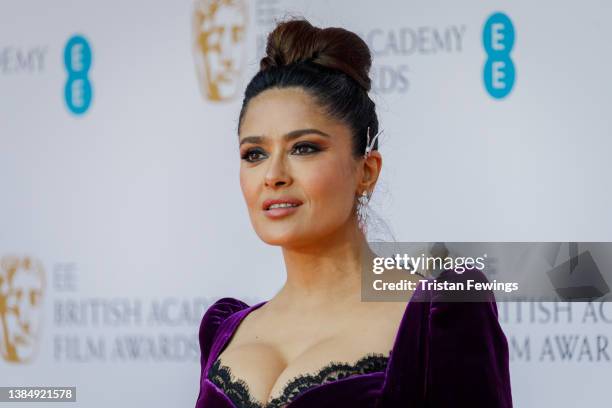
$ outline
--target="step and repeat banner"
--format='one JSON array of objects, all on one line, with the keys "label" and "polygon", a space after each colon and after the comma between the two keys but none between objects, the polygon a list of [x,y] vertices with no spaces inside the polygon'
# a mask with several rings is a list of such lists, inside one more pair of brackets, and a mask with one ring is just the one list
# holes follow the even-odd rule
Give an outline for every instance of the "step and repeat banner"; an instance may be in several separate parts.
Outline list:
[{"label": "step and repeat banner", "polygon": [[[263,55],[266,37],[278,19],[302,15],[318,26],[340,26],[359,33],[373,51],[373,92],[383,133],[378,141],[385,164],[372,205],[388,227],[381,236],[407,242],[448,241],[612,241],[612,110],[611,3],[602,0],[566,1],[496,1],[206,0],[56,1],[4,0],[0,10],[0,386],[76,386],[76,407],[194,406],[200,379],[198,328],[204,310],[219,297],[234,296],[250,304],[272,297],[285,280],[281,249],[263,244],[253,231],[238,183],[239,159],[236,130],[242,94]],[[612,374],[612,303],[576,302],[499,302],[500,319],[509,339],[514,402],[517,407],[608,406],[606,387]]]}]

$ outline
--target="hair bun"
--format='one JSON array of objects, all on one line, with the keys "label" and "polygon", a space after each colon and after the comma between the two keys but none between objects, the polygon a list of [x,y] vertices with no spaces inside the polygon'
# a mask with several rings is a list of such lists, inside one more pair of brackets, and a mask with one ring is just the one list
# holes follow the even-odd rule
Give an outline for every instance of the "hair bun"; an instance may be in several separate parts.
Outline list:
[{"label": "hair bun", "polygon": [[372,60],[368,46],[357,34],[339,27],[320,28],[312,26],[309,22],[303,19],[295,19],[278,23],[274,30],[268,35],[266,49],[266,56],[260,60],[260,71],[266,70],[272,67],[280,67],[291,64],[309,61],[333,69],[340,70],[357,82],[361,87],[367,91],[371,90],[371,81],[369,76]]}]

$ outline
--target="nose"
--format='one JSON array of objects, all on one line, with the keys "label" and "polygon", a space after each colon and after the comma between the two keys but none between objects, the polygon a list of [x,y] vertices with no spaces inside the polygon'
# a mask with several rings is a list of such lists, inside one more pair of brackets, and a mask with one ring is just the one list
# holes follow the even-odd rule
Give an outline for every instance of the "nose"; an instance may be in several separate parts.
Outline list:
[{"label": "nose", "polygon": [[274,155],[268,160],[269,166],[266,171],[265,178],[265,183],[266,187],[275,188],[286,186],[290,185],[292,180],[289,174],[284,158],[283,154],[277,154],[279,155]]}]

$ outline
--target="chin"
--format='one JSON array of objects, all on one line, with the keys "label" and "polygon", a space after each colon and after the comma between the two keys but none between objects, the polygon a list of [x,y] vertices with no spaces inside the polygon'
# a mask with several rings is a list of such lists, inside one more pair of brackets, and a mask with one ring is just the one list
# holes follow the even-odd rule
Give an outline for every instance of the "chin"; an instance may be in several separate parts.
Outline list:
[{"label": "chin", "polygon": [[267,232],[269,233],[259,234],[260,238],[267,244],[277,246],[290,246],[300,240],[291,233],[276,234]]},{"label": "chin", "polygon": [[262,226],[256,231],[261,240],[267,244],[276,246],[289,247],[304,242],[307,238],[308,234],[305,234],[304,231],[300,231],[296,228],[276,228],[268,226]]}]

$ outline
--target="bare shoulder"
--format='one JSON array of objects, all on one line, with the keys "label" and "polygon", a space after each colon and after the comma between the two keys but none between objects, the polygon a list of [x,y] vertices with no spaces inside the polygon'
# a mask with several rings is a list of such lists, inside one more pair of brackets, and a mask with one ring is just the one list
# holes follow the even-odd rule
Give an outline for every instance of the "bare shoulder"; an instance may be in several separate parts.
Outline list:
[{"label": "bare shoulder", "polygon": [[391,350],[407,306],[407,302],[392,301],[394,302],[363,302],[349,315],[343,318],[343,330],[347,337],[354,339],[358,339],[364,349],[386,354],[390,350]]}]

